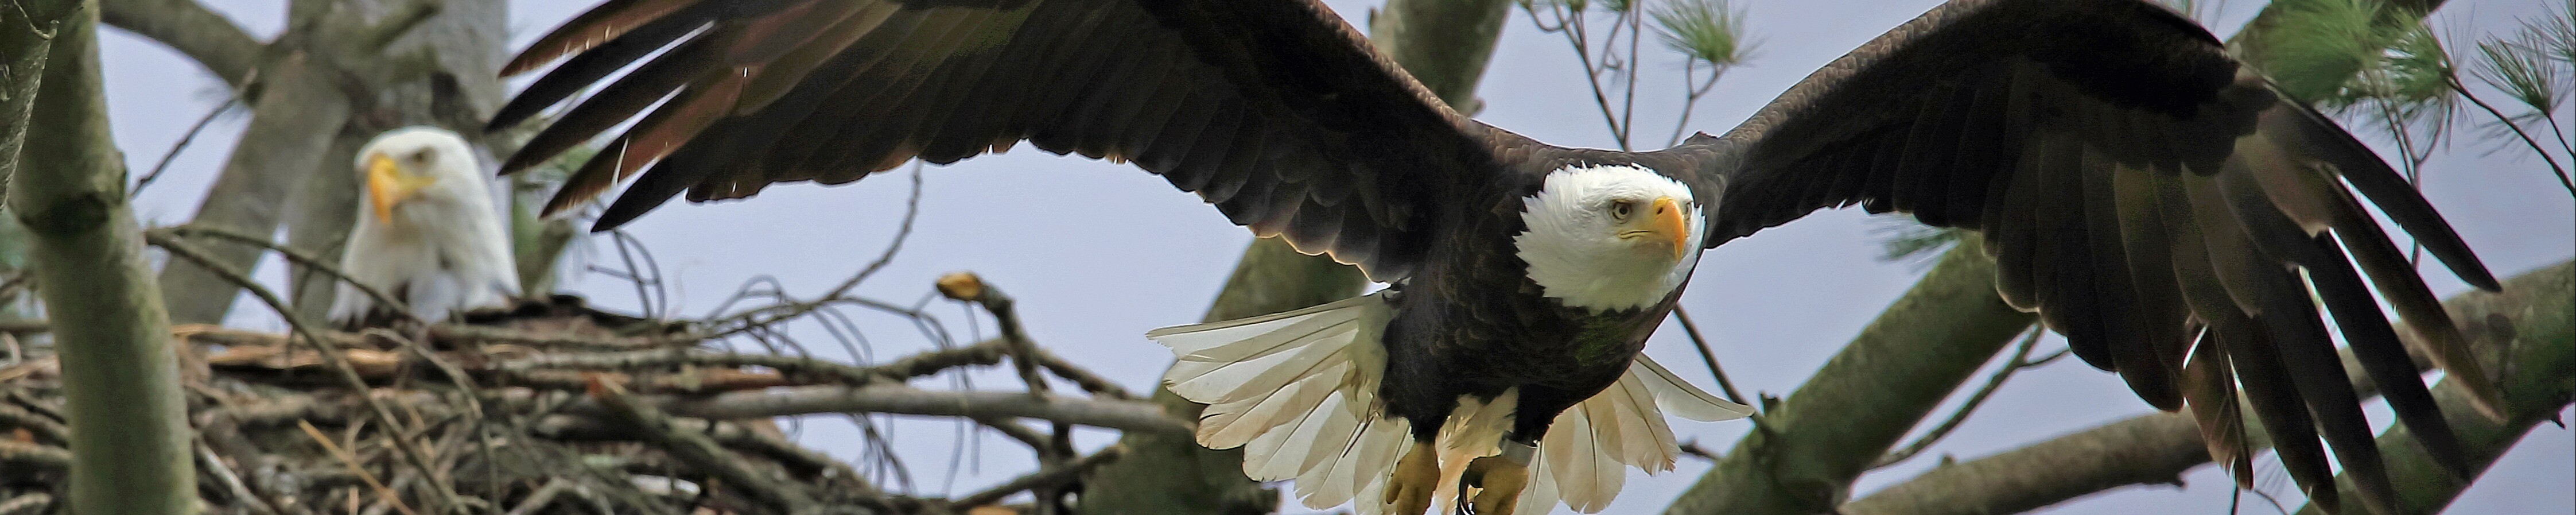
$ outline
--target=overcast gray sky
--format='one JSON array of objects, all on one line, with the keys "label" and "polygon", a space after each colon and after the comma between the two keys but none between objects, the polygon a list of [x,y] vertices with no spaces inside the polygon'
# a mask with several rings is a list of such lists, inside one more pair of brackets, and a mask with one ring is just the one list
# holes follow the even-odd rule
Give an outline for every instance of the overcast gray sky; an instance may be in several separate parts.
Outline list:
[{"label": "overcast gray sky", "polygon": [[[1195,198],[1133,168],[1022,150],[928,170],[918,229],[897,259],[858,292],[907,305],[928,295],[931,280],[946,271],[973,270],[1017,297],[1030,334],[1068,358],[1139,390],[1151,387],[1171,356],[1141,336],[1146,329],[1197,321],[1249,237]],[[1882,220],[1851,210],[1820,213],[1707,253],[1683,302],[1701,322],[1739,388],[1785,396],[1916,279],[1917,265],[1875,261]],[[748,202],[667,206],[629,226],[669,273],[679,314],[704,314],[749,278],[774,276],[796,294],[814,295],[855,270],[884,248],[901,214],[906,182],[896,175],[845,187],[779,186]],[[2425,192],[2497,273],[2512,275],[2576,255],[2576,206],[2529,154],[2478,142],[2460,144],[2428,164]],[[1733,71],[1699,107],[1692,130],[1721,133],[1809,71],[1937,3],[1930,0],[1741,0],[1760,46],[1751,65]],[[1927,470],[1942,454],[1968,459],[2152,411],[2112,375],[2069,360],[2019,374],[1958,431],[1915,461],[1864,477],[1856,496]],[[1539,32],[1515,13],[1484,83],[1482,120],[1543,140],[1565,145],[1612,146],[1570,52],[1559,36]],[[103,47],[115,135],[139,175],[221,98],[216,81],[172,51],[112,30]],[[2572,513],[2576,507],[2576,443],[2566,429],[2543,424],[2473,487],[2451,511],[2464,514]],[[967,491],[1030,470],[1027,452],[1004,439],[987,438],[950,473],[957,426],[948,420],[908,420],[894,425],[900,454],[924,494]],[[242,118],[214,123],[139,200],[142,217],[163,224],[185,221],[238,137]],[[2044,510],[2054,514],[2226,513],[2233,493],[2221,473],[2205,466],[2185,476],[2187,487],[2130,487]],[[2435,17],[2450,35],[2483,35],[2542,12],[2547,0],[2457,0]],[[1706,469],[1706,463],[1685,459],[1673,474],[1632,477],[1610,513],[1654,513]],[[1650,52],[1639,126],[1659,135],[1679,108],[1677,56]],[[929,343],[900,318],[859,314],[870,354],[885,358],[926,348]],[[592,3],[566,0],[516,2],[510,27],[520,44]],[[212,0],[207,3],[258,34],[274,34],[282,22],[281,0]],[[1707,387],[1711,383],[1679,331],[1668,324],[1646,351]],[[847,459],[859,453],[853,430],[837,418],[802,424],[803,440]],[[1723,451],[1747,430],[1746,423],[1674,422],[1680,437]],[[633,289],[603,276],[572,285],[604,306],[635,307]],[[2266,454],[2259,463],[2264,487],[2297,508],[2295,489]],[[2230,32],[2262,2],[2246,1],[2222,10],[2215,25]],[[246,302],[233,318],[237,325],[275,328],[275,319]],[[935,305],[962,339],[971,329],[962,306]],[[1376,0],[1329,0],[1347,19],[1360,20]],[[796,333],[826,354],[843,355],[815,325]],[[2466,288],[2438,270],[2428,277],[2445,296]],[[994,389],[1015,385],[1006,375],[977,375],[977,384]],[[1107,444],[1114,434],[1085,433],[1084,446]],[[2246,514],[2273,510],[2248,494]],[[280,267],[271,259],[259,275],[277,282]]]}]

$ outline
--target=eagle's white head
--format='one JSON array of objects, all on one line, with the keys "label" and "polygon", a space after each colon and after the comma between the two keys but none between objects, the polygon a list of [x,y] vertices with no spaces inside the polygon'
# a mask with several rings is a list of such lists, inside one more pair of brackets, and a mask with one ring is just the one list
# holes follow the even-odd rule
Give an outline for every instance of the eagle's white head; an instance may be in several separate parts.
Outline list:
[{"label": "eagle's white head", "polygon": [[397,208],[417,204],[439,204],[443,206],[423,210],[434,211],[466,207],[448,205],[483,198],[482,207],[489,208],[488,184],[469,144],[456,133],[435,127],[415,126],[388,131],[373,139],[357,152],[356,171],[362,174],[370,223],[395,223],[407,221],[394,218]]},{"label": "eagle's white head", "polygon": [[1641,308],[1660,301],[1687,281],[1700,253],[1704,226],[1701,208],[1686,185],[1642,167],[1624,165],[1569,166],[1548,174],[1538,194],[1523,199],[1526,231],[1514,237],[1518,257],[1527,263],[1527,276],[1544,289],[1544,295],[1571,306],[1598,311]]},{"label": "eagle's white head", "polygon": [[[354,280],[401,299],[420,318],[434,322],[457,310],[499,305],[515,292],[518,280],[509,238],[480,161],[470,145],[456,133],[435,127],[410,127],[384,132],[359,149],[354,165],[363,185],[362,198],[340,266]],[[341,322],[363,317],[376,308],[370,297],[343,284],[336,294],[330,317]]]}]

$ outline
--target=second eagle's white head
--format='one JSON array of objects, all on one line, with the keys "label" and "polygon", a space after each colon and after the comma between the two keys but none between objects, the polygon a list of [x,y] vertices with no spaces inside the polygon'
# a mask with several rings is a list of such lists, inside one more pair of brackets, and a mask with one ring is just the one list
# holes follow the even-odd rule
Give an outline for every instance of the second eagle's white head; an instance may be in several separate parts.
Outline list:
[{"label": "second eagle's white head", "polygon": [[[479,161],[468,143],[456,133],[433,127],[409,127],[386,132],[362,147],[353,163],[364,191],[340,267],[355,280],[408,303],[415,317],[434,322],[463,309],[502,305],[517,288],[517,274],[509,237]],[[344,322],[359,319],[380,308],[369,296],[344,284],[337,291],[330,317]]]},{"label": "second eagle's white head", "polygon": [[1517,254],[1528,265],[1527,276],[1544,290],[1544,295],[1574,307],[1600,311],[1641,308],[1659,302],[1687,281],[1700,253],[1705,221],[1689,186],[1643,167],[1625,165],[1569,166],[1550,173],[1538,193],[1523,199],[1526,230],[1514,237]]}]

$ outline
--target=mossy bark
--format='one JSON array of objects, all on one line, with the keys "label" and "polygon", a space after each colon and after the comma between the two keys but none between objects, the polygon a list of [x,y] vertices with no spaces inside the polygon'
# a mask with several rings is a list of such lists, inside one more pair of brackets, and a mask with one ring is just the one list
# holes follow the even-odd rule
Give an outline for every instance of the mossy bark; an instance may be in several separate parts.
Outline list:
[{"label": "mossy bark", "polygon": [[194,512],[196,499],[190,443],[177,361],[155,281],[143,257],[144,241],[126,198],[124,165],[108,129],[97,51],[98,6],[95,1],[37,0],[25,2],[26,11],[41,21],[60,18],[28,125],[47,128],[28,135],[7,201],[14,218],[27,227],[34,281],[48,309],[62,370],[73,453],[71,512],[100,514],[177,514]]}]

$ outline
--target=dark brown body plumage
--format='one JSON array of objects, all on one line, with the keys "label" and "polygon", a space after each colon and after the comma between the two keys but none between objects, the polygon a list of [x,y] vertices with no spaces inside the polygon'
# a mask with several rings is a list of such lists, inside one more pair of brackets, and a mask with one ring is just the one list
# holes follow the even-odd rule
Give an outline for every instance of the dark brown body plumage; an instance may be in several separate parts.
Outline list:
[{"label": "dark brown body plumage", "polygon": [[[2435,299],[2359,202],[2366,198],[2466,281],[2490,289],[2497,283],[2430,206],[2369,150],[2309,107],[2283,99],[2190,20],[2139,0],[1953,0],[1821,69],[1722,137],[1697,136],[1672,149],[1642,153],[1556,148],[1477,122],[1447,108],[1314,0],[611,0],[544,37],[504,71],[520,73],[572,54],[497,114],[494,126],[512,125],[596,83],[608,83],[533,139],[504,168],[527,168],[632,118],[642,118],[566,184],[550,211],[588,200],[640,170],[644,173],[601,217],[603,228],[622,224],[685,191],[692,200],[746,197],[777,181],[851,182],[917,157],[942,164],[1027,141],[1041,150],[1131,161],[1208,201],[1233,222],[1360,267],[1377,280],[1400,282],[1399,313],[1387,332],[1389,408],[1434,429],[1457,395],[1487,395],[1522,386],[1520,433],[1535,437],[1556,410],[1608,384],[1672,305],[1601,314],[1570,310],[1539,294],[1511,249],[1522,197],[1534,193],[1545,173],[1569,163],[1637,163],[1690,186],[1706,215],[1710,247],[1821,209],[1855,204],[1984,233],[2005,301],[2036,312],[2089,364],[2119,373],[2148,404],[2196,412],[2216,459],[2250,482],[2243,408],[2261,415],[2288,471],[2320,505],[2335,507],[2336,491],[2320,438],[2330,444],[2370,505],[2387,505],[2393,494],[2329,333],[2340,332],[2406,425],[2454,472],[2467,472],[2465,457],[2372,297],[2374,288],[2423,335],[2435,359],[2492,413],[2497,396]],[[659,50],[660,56],[611,81],[612,73]],[[2309,288],[2337,324],[2327,329]]]}]

